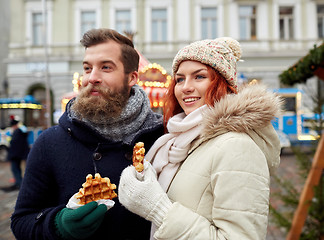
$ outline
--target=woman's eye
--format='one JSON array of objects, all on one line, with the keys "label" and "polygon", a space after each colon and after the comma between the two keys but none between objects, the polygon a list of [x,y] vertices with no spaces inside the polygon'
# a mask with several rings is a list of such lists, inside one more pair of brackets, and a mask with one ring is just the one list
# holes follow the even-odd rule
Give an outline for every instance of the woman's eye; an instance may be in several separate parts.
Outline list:
[{"label": "woman's eye", "polygon": [[179,83],[184,81],[184,78],[176,78],[176,83]]},{"label": "woman's eye", "polygon": [[196,79],[204,79],[206,77],[202,75],[198,75],[197,74]]}]

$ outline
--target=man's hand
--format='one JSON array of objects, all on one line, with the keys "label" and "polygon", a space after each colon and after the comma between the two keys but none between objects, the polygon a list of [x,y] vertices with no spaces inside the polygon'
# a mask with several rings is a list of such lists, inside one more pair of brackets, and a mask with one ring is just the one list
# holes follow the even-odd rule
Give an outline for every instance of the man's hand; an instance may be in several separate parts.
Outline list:
[{"label": "man's hand", "polygon": [[100,204],[99,206],[97,202],[91,202],[76,209],[65,208],[58,212],[55,219],[55,223],[57,228],[58,233],[64,238],[69,239],[73,238],[74,239],[84,239],[89,237],[95,233],[95,232],[100,226],[104,218],[107,208],[104,204]]}]

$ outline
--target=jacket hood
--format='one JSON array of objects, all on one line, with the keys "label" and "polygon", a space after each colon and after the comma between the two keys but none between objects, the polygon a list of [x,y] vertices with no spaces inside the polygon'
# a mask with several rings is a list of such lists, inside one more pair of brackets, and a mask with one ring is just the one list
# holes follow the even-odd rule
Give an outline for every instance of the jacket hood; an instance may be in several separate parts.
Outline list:
[{"label": "jacket hood", "polygon": [[270,123],[275,117],[279,117],[281,113],[282,101],[278,96],[266,89],[266,87],[257,83],[256,85],[247,85],[241,88],[238,92],[238,94],[233,94],[227,95],[219,101],[215,103],[214,107],[206,108],[204,112],[203,129],[201,137],[198,142],[203,142],[227,132],[238,132],[248,134],[260,148],[267,158],[269,168],[271,172],[278,167],[280,160],[280,142],[276,132]]}]

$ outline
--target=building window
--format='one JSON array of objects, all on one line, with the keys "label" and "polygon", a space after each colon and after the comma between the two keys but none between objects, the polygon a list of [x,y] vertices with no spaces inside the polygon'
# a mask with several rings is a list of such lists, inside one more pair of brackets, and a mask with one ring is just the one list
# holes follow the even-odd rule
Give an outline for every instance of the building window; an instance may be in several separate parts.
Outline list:
[{"label": "building window", "polygon": [[218,30],[217,27],[217,8],[215,7],[213,8],[202,8],[201,11],[201,35],[202,39],[213,39],[217,37]]},{"label": "building window", "polygon": [[239,6],[239,19],[240,35],[240,39],[243,40],[255,40],[256,38],[256,6],[249,6],[245,5],[247,6]]},{"label": "building window", "polygon": [[152,41],[155,42],[166,42],[167,40],[167,10],[165,9],[152,9]]},{"label": "building window", "polygon": [[280,39],[286,40],[293,39],[294,35],[293,20],[293,8],[291,7],[280,7],[279,12],[279,25],[280,35]]},{"label": "building window", "polygon": [[43,22],[43,17],[42,13],[33,13],[32,16],[32,25],[33,23],[32,30],[32,41],[33,45],[43,45],[43,36],[42,32]]},{"label": "building window", "polygon": [[117,10],[116,13],[116,29],[118,32],[123,34],[125,30],[126,31],[131,31],[131,11],[129,10]]},{"label": "building window", "polygon": [[81,14],[81,36],[80,36],[82,39],[83,34],[87,31],[96,27],[96,15],[95,11],[82,11]]},{"label": "building window", "polygon": [[317,8],[317,14],[318,24],[317,22],[318,28],[318,38],[324,38],[324,5],[318,5]]}]

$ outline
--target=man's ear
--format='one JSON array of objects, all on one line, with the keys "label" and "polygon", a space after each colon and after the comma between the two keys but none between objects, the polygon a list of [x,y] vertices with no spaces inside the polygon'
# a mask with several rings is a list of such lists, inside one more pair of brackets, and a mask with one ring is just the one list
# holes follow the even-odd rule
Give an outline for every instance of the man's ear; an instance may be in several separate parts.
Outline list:
[{"label": "man's ear", "polygon": [[128,77],[128,85],[131,87],[137,83],[139,75],[137,71],[134,71],[130,73]]}]

